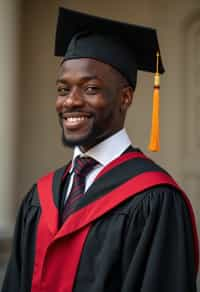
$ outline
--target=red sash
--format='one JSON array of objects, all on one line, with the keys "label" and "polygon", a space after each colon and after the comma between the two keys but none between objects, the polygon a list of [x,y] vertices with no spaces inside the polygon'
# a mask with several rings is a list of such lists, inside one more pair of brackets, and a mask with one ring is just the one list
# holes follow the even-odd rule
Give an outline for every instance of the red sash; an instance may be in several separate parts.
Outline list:
[{"label": "red sash", "polygon": [[[172,186],[181,191],[181,192],[190,212],[193,229],[193,233],[194,237],[196,266],[198,270],[198,240],[194,214],[189,200],[171,177],[163,172],[154,171],[150,172],[148,171],[138,175],[130,179],[121,185],[95,201],[82,208],[70,215],[62,227],[58,229],[59,216],[58,211],[54,203],[53,198],[52,188],[54,173],[51,173],[38,181],[38,190],[41,207],[41,214],[38,226],[36,243],[34,267],[32,281],[32,287],[31,292],[45,292],[49,291],[64,292],[72,292],[75,278],[82,250],[93,221],[112,209],[124,201],[140,192],[152,187],[163,184]],[[114,167],[130,159],[139,158],[147,159],[143,154],[134,152],[125,154],[112,162],[101,171],[98,177],[110,170]]]}]

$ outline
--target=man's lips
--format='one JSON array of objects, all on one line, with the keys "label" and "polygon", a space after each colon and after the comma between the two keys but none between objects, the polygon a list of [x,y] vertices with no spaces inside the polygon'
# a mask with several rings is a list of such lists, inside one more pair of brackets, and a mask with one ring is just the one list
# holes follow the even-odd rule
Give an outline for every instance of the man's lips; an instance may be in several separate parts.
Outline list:
[{"label": "man's lips", "polygon": [[83,113],[79,112],[81,113],[64,113],[60,115],[62,120],[63,120],[63,125],[68,129],[77,129],[85,125],[92,116],[91,114],[87,113]]}]

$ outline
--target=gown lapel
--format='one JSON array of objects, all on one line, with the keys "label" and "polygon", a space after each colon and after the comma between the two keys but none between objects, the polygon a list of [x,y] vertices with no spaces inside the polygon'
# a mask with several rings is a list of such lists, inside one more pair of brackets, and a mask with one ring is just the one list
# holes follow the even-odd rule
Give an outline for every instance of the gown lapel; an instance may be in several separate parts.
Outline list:
[{"label": "gown lapel", "polygon": [[[68,236],[75,232],[83,230],[84,226],[86,228],[94,221],[124,201],[144,190],[160,184],[169,185],[179,190],[182,194],[190,210],[192,221],[194,221],[194,215],[189,201],[184,193],[170,176],[158,166],[140,152],[134,151],[128,151],[121,156],[114,160],[109,164],[100,172],[92,186],[89,188],[84,197],[77,201],[77,204],[72,214],[67,219],[63,225],[59,229],[59,214],[58,203],[63,183],[63,174],[67,175],[68,172],[65,167],[58,172],[49,174],[38,182],[38,189],[40,196],[40,201],[44,218],[46,219],[47,225],[55,241],[60,238]],[[194,230],[193,230],[195,239],[197,239],[195,226],[195,222],[193,222]]]},{"label": "gown lapel", "polygon": [[[158,166],[154,165],[145,155],[137,151],[128,151],[110,163],[100,172],[92,186],[88,190],[85,195],[81,199],[77,201],[73,212],[67,219],[63,225],[59,229],[59,210],[55,203],[59,201],[57,198],[59,197],[62,189],[62,174],[64,174],[64,170],[50,174],[38,182],[38,189],[40,194],[47,194],[40,196],[43,216],[45,217],[49,229],[56,239],[65,236],[74,232],[95,220],[134,194],[141,191],[142,186],[137,183],[138,187],[136,187],[134,177],[140,174],[142,175],[144,171],[142,162],[146,161],[149,166],[144,166],[153,172],[154,168],[158,172]],[[162,177],[161,181],[165,182],[168,176],[166,174],[165,178]],[[154,181],[149,183],[149,188],[156,182]]]}]

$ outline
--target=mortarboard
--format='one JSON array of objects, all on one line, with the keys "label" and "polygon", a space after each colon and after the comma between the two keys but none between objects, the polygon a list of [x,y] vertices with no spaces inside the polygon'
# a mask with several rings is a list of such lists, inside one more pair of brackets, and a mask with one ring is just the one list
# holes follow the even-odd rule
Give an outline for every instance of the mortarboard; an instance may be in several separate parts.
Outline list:
[{"label": "mortarboard", "polygon": [[150,72],[156,72],[154,96],[154,103],[152,123],[152,127],[153,131],[151,140],[151,144],[157,144],[149,147],[155,152],[159,147],[159,127],[158,123],[159,117],[158,113],[159,105],[159,73],[164,73],[164,69],[161,57],[156,30],[152,28],[116,21],[79,12],[60,7],[59,10],[56,33],[55,48],[55,55],[62,57],[66,60],[73,59],[88,58],[95,59],[110,65],[121,73],[127,80],[131,86],[135,89],[137,77],[137,70],[140,70]]},{"label": "mortarboard", "polygon": [[[137,70],[152,72],[155,72],[156,68],[156,53],[160,51],[157,37],[156,30],[148,27],[140,26],[111,20],[63,8],[59,8],[59,12],[57,25],[55,47],[55,55],[64,57],[64,59],[85,58],[83,57],[93,58],[103,62],[109,64],[122,73],[135,89]],[[159,73],[163,73],[164,69],[161,58],[159,56]]]}]

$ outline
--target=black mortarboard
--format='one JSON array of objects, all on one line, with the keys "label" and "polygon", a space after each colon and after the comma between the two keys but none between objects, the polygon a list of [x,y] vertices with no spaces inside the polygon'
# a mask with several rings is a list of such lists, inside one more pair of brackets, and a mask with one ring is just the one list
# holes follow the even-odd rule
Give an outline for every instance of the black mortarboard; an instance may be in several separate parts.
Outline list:
[{"label": "black mortarboard", "polygon": [[55,55],[64,57],[65,60],[83,58],[90,58],[98,60],[110,65],[119,71],[129,82],[133,88],[135,88],[137,76],[137,70],[152,72],[156,72],[156,53],[159,52],[159,73],[164,73],[164,68],[162,64],[156,31],[151,28],[115,21],[78,12],[63,8],[60,7],[57,25],[55,47]]}]

